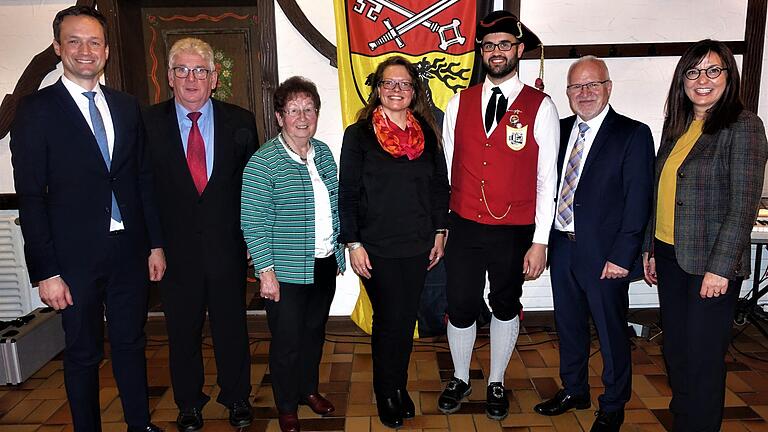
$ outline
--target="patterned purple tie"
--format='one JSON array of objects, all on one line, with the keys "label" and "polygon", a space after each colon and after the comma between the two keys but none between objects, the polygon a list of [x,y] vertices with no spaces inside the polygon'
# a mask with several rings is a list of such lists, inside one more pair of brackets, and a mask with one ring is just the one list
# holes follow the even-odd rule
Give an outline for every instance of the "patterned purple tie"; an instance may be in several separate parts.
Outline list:
[{"label": "patterned purple tie", "polygon": [[557,217],[559,223],[564,227],[568,226],[573,220],[573,201],[581,167],[581,160],[583,155],[585,140],[585,134],[589,127],[586,123],[582,122],[578,125],[579,129],[579,133],[576,140],[569,157],[559,198],[559,203]]}]

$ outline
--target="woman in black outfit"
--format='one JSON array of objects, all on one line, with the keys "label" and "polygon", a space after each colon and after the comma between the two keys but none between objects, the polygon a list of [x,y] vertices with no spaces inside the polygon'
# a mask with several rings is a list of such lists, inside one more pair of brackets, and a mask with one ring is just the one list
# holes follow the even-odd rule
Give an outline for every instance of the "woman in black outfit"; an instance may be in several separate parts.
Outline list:
[{"label": "woman in black outfit", "polygon": [[423,85],[418,79],[415,66],[403,57],[393,56],[379,65],[372,79],[372,91],[367,104],[359,113],[357,122],[347,128],[344,135],[340,164],[339,205],[341,232],[339,241],[348,245],[352,270],[362,278],[373,308],[372,342],[373,380],[379,417],[383,424],[392,428],[401,427],[404,418],[411,418],[415,415],[413,403],[406,390],[408,366],[419,301],[427,271],[437,264],[444,254],[445,222],[448,209],[449,189],[445,159]]}]

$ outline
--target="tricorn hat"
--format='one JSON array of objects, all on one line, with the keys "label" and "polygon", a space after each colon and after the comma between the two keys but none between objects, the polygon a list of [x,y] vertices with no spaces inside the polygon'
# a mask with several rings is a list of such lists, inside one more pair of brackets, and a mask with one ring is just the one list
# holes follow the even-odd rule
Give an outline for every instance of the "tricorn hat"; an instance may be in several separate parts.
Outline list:
[{"label": "tricorn hat", "polygon": [[525,46],[524,51],[531,51],[541,45],[540,39],[513,14],[503,10],[492,12],[485,17],[477,24],[476,37],[476,43],[480,44],[485,36],[492,33],[502,32],[514,35]]}]

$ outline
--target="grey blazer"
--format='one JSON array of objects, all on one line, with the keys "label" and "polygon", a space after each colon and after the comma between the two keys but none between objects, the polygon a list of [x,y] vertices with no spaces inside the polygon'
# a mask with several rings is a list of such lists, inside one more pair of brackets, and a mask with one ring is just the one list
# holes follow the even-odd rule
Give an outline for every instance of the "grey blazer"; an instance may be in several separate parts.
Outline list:
[{"label": "grey blazer", "polygon": [[[748,277],[750,273],[750,236],[762,191],[765,165],[768,158],[768,145],[762,121],[754,113],[743,111],[735,123],[713,135],[703,134],[696,143],[680,167],[677,174],[674,234],[676,259],[683,270],[691,274],[701,275],[710,272],[732,280]],[[659,180],[662,169],[676,142],[666,140],[661,143],[655,166],[655,175],[653,209],[645,236],[644,251],[651,251],[655,232],[655,219]]]}]

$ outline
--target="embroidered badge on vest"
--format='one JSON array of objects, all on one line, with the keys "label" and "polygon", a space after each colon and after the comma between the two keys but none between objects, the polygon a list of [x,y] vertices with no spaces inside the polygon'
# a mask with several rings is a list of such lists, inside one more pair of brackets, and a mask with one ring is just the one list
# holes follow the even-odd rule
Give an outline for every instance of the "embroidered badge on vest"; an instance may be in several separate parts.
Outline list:
[{"label": "embroidered badge on vest", "polygon": [[516,110],[511,110],[511,114],[509,118],[509,125],[506,126],[506,143],[508,147],[514,151],[520,151],[525,147],[526,143],[527,131],[528,125],[523,126],[520,122],[519,114],[523,111],[515,109]]}]

